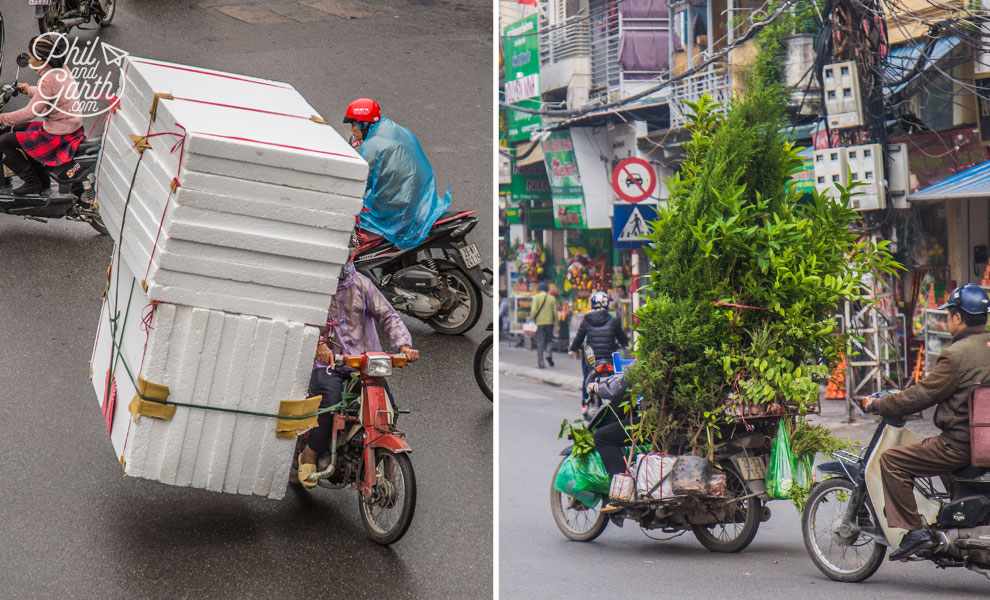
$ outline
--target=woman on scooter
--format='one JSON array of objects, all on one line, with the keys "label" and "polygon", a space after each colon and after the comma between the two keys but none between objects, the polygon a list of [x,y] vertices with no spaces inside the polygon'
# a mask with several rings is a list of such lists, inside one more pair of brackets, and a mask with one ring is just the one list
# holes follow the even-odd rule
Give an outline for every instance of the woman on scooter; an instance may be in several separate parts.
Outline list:
[{"label": "woman on scooter", "polygon": [[64,67],[63,58],[67,53],[68,45],[63,35],[47,34],[32,38],[29,44],[29,65],[38,72],[39,82],[37,86],[18,83],[20,92],[31,96],[30,102],[23,109],[0,115],[0,125],[11,129],[0,136],[0,151],[3,155],[3,163],[23,180],[23,184],[12,191],[14,195],[21,196],[41,193],[49,187],[49,179],[45,166],[57,166],[72,160],[80,143],[85,139],[82,119],[73,108],[78,98],[77,85],[68,69]]}]

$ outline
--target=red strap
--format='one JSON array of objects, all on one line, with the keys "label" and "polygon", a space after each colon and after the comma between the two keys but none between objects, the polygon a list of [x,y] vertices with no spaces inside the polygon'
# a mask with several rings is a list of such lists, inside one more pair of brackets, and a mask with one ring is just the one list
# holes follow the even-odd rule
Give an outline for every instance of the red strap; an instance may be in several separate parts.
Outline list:
[{"label": "red strap", "polygon": [[248,111],[277,116],[281,116],[308,120],[312,120],[312,116],[305,116],[264,110],[260,109],[214,102],[190,98],[178,97],[173,97],[172,100],[178,100],[209,105],[214,106]]},{"label": "red strap", "polygon": [[292,89],[292,87],[287,85],[280,85],[275,83],[258,81],[237,76],[206,71],[189,67],[184,67],[175,65],[171,65],[136,59],[132,59],[132,62],[173,69],[229,79],[284,89]]}]

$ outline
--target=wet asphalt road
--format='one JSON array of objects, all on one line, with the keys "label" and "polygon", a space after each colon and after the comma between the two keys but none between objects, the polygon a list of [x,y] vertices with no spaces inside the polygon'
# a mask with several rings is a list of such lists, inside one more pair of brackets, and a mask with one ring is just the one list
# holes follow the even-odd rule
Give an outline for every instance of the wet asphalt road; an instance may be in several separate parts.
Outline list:
[{"label": "wet asphalt road", "polygon": [[[0,598],[250,598],[320,596],[358,598],[490,598],[492,593],[492,408],[472,380],[471,359],[487,317],[466,337],[445,337],[407,318],[421,361],[391,378],[399,402],[414,413],[403,417],[418,482],[418,501],[414,522],[403,540],[387,549],[375,545],[363,534],[355,492],[319,489],[309,494],[292,487],[282,501],[205,492],[123,477],[114,456],[89,378],[88,365],[111,243],[84,224],[54,221],[44,224],[0,214]],[[133,54],[291,82],[337,128],[346,103],[358,96],[377,97],[388,115],[416,132],[435,168],[439,185],[453,187],[454,207],[477,208],[481,222],[471,236],[492,265],[491,157],[491,2],[388,1],[372,4],[330,0],[247,4],[236,0],[171,2],[123,0],[113,26],[99,32],[104,40]],[[14,56],[37,29],[30,10],[22,0],[0,2],[6,22],[5,81],[12,77]],[[373,5],[375,14],[348,20],[368,7]],[[262,4],[288,15],[267,16]],[[98,31],[78,33],[89,40]]]},{"label": "wet asphalt road", "polygon": [[[772,518],[761,525],[753,543],[739,554],[718,554],[707,551],[690,532],[667,542],[648,539],[634,522],[626,520],[622,529],[609,524],[597,540],[587,543],[569,541],[556,527],[549,505],[551,477],[569,441],[556,439],[562,420],[579,418],[577,392],[566,392],[532,380],[500,375],[500,415],[499,582],[501,599],[594,600],[611,597],[698,600],[721,598],[761,600],[972,599],[988,597],[990,583],[980,575],[961,568],[940,570],[929,563],[884,563],[873,577],[860,584],[842,584],[827,579],[812,563],[803,544],[798,513],[788,501],[769,502]],[[655,530],[653,536],[668,537]]]}]

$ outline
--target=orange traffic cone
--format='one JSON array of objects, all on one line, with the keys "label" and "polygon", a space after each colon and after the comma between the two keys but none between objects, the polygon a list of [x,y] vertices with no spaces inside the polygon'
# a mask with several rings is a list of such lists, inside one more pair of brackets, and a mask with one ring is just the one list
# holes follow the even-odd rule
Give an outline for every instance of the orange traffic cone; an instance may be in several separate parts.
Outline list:
[{"label": "orange traffic cone", "polygon": [[919,350],[917,357],[916,364],[911,376],[911,378],[916,384],[924,375],[923,371],[925,354],[925,348],[923,344]]},{"label": "orange traffic cone", "polygon": [[935,295],[934,283],[931,283],[928,295],[928,309],[937,309],[938,305],[936,300]]}]

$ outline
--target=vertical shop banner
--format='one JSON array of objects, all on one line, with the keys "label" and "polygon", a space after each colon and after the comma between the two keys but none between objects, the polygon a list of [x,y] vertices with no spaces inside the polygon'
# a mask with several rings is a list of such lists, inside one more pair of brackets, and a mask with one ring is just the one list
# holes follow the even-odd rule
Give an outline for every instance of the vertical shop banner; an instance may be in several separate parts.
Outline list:
[{"label": "vertical shop banner", "polygon": [[[539,57],[539,48],[537,30],[537,14],[533,14],[503,28],[503,52],[505,63],[505,81],[504,94],[505,102],[526,108],[540,109]],[[508,142],[516,142],[530,139],[531,133],[541,127],[541,116],[515,111],[509,111],[506,117],[506,129]]]},{"label": "vertical shop banner", "polygon": [[569,130],[552,131],[542,143],[546,171],[553,199],[553,214],[555,226],[559,228],[587,228],[587,218],[584,205],[584,195],[571,135]]}]

